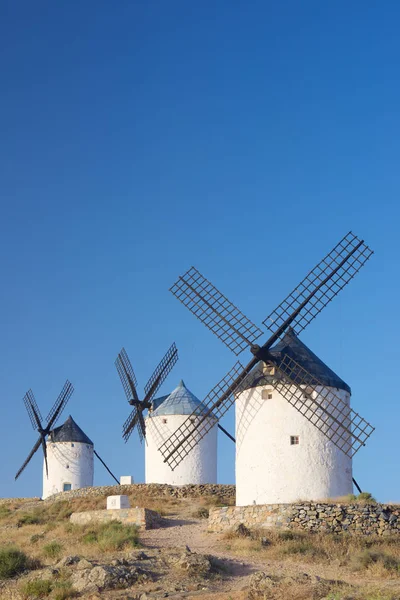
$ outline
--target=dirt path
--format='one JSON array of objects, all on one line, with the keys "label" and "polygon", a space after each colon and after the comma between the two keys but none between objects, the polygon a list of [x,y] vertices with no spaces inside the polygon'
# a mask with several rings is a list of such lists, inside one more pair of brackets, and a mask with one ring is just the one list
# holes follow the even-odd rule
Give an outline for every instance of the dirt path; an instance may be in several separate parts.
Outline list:
[{"label": "dirt path", "polygon": [[[192,552],[212,555],[224,561],[227,567],[224,589],[233,591],[245,589],[248,582],[248,576],[257,571],[264,571],[270,574],[281,576],[300,576],[306,573],[315,578],[322,578],[335,581],[344,581],[351,585],[375,583],[374,579],[365,576],[361,578],[341,566],[340,561],[335,560],[328,564],[317,563],[313,564],[295,561],[266,558],[245,555],[240,557],[229,550],[229,543],[222,533],[208,532],[206,519],[200,519],[189,518],[185,520],[176,516],[169,516],[165,521],[165,526],[159,529],[143,531],[140,536],[142,543],[149,548],[169,548],[173,549],[189,547]],[[394,588],[399,592],[400,585],[398,579],[379,582],[383,588],[388,589]]]},{"label": "dirt path", "polygon": [[[296,575],[306,572],[311,575],[320,575],[321,568],[316,569],[311,565],[307,565],[296,563],[284,562],[261,558],[258,560],[253,557],[239,557],[227,549],[227,542],[222,534],[207,531],[207,520],[201,520],[195,519],[183,520],[177,517],[168,517],[163,528],[143,531],[140,536],[141,542],[149,548],[169,548],[173,549],[189,547],[192,552],[212,555],[226,562],[230,577],[239,578],[245,578],[257,571],[267,571],[275,574]],[[333,565],[328,569],[330,578],[338,579],[337,568]]]}]

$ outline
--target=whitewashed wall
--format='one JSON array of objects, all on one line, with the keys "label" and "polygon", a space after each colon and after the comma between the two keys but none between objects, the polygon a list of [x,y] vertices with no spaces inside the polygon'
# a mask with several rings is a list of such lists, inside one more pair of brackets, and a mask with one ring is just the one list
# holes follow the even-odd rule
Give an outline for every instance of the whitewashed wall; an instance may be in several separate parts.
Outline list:
[{"label": "whitewashed wall", "polygon": [[72,490],[93,485],[94,471],[94,459],[93,446],[76,442],[61,442],[53,443],[49,440],[47,443],[48,477],[47,479],[45,464],[43,464],[43,498],[62,491],[64,483],[71,483]]},{"label": "whitewashed wall", "polygon": [[[301,500],[319,500],[346,495],[353,492],[352,477],[352,460],[336,447],[313,425],[269,385],[243,391],[236,400],[236,503],[239,507],[254,504],[266,504],[289,503]],[[351,396],[347,391],[332,389],[349,405]],[[262,399],[261,393],[262,389],[269,389],[272,393],[272,399]],[[290,436],[299,436],[301,442],[297,445],[290,445]]]},{"label": "whitewashed wall", "polygon": [[188,419],[188,415],[160,415],[146,418],[145,476],[146,483],[154,483],[175,485],[217,483],[217,427],[215,424],[208,433],[173,471],[163,460],[163,455],[157,450],[161,445],[182,423]]}]

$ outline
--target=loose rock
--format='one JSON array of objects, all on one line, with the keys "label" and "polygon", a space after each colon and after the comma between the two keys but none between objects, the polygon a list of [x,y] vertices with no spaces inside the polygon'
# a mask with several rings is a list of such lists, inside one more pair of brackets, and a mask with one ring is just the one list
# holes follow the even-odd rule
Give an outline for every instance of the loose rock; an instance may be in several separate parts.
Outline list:
[{"label": "loose rock", "polygon": [[211,565],[210,561],[207,556],[201,554],[193,553],[189,553],[185,552],[182,556],[178,558],[177,566],[184,571],[189,575],[198,576],[206,576],[211,570]]},{"label": "loose rock", "polygon": [[133,585],[134,583],[143,582],[149,579],[148,575],[141,569],[137,567],[120,565],[116,566],[112,565],[98,565],[91,568],[75,571],[72,575],[71,580],[72,584],[76,591],[85,593],[92,592],[97,592],[112,589],[124,589]]}]

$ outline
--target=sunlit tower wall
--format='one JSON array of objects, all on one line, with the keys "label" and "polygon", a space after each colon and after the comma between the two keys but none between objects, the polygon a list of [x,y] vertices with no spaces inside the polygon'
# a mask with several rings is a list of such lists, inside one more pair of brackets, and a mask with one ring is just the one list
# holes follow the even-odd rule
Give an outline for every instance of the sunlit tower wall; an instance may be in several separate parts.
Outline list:
[{"label": "sunlit tower wall", "polygon": [[48,467],[48,475],[47,477],[45,462],[43,466],[43,499],[60,492],[93,486],[94,474],[94,444],[79,427],[70,415],[66,422],[61,426],[51,431],[46,443]]},{"label": "sunlit tower wall", "polygon": [[[159,450],[160,446],[184,423],[195,410],[202,407],[201,402],[186,387],[182,380],[177,388],[168,396],[162,397],[154,402],[154,410],[150,411],[146,419],[145,476],[146,483],[152,483],[176,485],[217,483],[217,421],[214,416],[209,417],[211,427],[205,437],[199,441],[193,449],[174,470],[163,461],[163,457]],[[200,417],[191,417],[194,421]]]},{"label": "sunlit tower wall", "polygon": [[[352,493],[352,459],[339,449],[325,435],[290,404],[272,385],[275,374],[268,371],[268,367],[262,363],[258,366],[259,378],[254,377],[252,387],[243,390],[237,397],[235,405],[236,429],[236,505],[292,503],[302,500],[321,500],[343,496]],[[324,390],[333,391],[350,408],[351,391],[348,385],[331,370],[296,337],[291,335],[272,351],[277,353],[289,343],[294,359],[298,361],[307,361],[307,369],[327,386],[315,390],[314,397],[318,402],[326,403],[319,394]],[[307,402],[307,388],[304,398]]]}]

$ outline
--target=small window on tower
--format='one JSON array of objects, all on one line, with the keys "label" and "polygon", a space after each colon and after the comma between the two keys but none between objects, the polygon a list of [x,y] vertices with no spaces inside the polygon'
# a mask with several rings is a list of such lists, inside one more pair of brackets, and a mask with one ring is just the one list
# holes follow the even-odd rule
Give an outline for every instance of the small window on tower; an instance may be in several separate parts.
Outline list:
[{"label": "small window on tower", "polygon": [[69,464],[68,465],[67,463],[66,468],[69,469]]},{"label": "small window on tower", "polygon": [[272,394],[272,390],[268,389],[263,389],[262,392],[262,398],[263,400],[272,399],[273,395]]},{"label": "small window on tower", "polygon": [[167,424],[167,419],[165,418],[163,418],[162,421],[163,424]]},{"label": "small window on tower", "polygon": [[72,484],[70,483],[64,483],[63,485],[63,489],[64,493],[66,491],[70,491],[72,488]]},{"label": "small window on tower", "polygon": [[298,445],[299,443],[299,436],[290,436],[290,444],[293,445]]},{"label": "small window on tower", "polygon": [[272,376],[275,375],[275,366],[271,363],[264,363],[263,366],[263,374]]},{"label": "small window on tower", "polygon": [[74,447],[74,443],[71,443],[71,447]]}]

